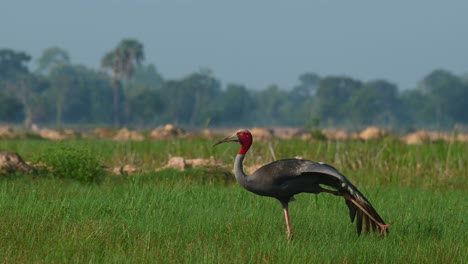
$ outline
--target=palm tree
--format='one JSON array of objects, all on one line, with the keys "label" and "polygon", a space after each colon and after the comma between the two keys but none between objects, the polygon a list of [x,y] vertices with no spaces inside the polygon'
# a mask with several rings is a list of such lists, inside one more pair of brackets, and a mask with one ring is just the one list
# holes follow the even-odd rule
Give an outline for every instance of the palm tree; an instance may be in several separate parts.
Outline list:
[{"label": "palm tree", "polygon": [[135,39],[123,39],[116,48],[105,54],[101,61],[101,67],[105,69],[110,69],[112,73],[113,101],[113,105],[114,127],[120,127],[120,94],[123,80],[127,80],[131,78],[134,72],[135,66],[140,65],[144,58],[144,52],[143,45]]}]

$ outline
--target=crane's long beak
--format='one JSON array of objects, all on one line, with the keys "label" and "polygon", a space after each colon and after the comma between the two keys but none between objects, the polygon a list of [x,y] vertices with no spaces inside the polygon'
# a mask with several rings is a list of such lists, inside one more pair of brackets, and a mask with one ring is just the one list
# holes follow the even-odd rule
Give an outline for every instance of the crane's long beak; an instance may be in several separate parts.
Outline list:
[{"label": "crane's long beak", "polygon": [[236,133],[232,135],[218,141],[211,146],[213,147],[217,145],[228,142],[238,142],[239,140]]}]

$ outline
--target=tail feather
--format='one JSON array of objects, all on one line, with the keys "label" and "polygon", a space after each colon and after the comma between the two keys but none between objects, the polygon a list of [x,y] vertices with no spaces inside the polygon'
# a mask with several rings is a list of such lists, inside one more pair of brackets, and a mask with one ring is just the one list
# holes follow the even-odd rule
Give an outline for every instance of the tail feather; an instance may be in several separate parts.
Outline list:
[{"label": "tail feather", "polygon": [[374,221],[370,221],[371,227],[371,231],[375,232],[376,231],[378,230],[378,226],[377,225]]},{"label": "tail feather", "polygon": [[358,235],[361,235],[362,229],[362,217],[363,219],[362,211],[358,211],[357,215],[357,219],[356,226]]},{"label": "tail feather", "polygon": [[356,218],[357,207],[353,206],[352,202],[346,199],[345,201],[350,210],[349,211],[351,222],[354,222],[355,216]]},{"label": "tail feather", "polygon": [[364,229],[367,234],[370,231],[379,231],[380,234],[385,235],[388,231],[389,224],[385,224],[384,220],[381,217],[373,207],[361,193],[356,189],[354,188],[348,192],[344,192],[343,195],[345,197],[347,206],[349,207],[350,213],[351,222],[353,222],[357,214],[356,228],[359,236],[362,232],[363,226],[364,223]]},{"label": "tail feather", "polygon": [[370,229],[370,221],[369,217],[367,217],[364,215],[363,221],[364,219],[364,224],[365,232],[368,233],[369,233]]}]

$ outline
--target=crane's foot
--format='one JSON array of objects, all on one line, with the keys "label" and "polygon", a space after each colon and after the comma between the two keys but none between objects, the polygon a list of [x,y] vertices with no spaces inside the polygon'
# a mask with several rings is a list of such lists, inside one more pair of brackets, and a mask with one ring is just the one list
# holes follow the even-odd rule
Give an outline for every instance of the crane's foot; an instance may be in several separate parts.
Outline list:
[{"label": "crane's foot", "polygon": [[392,225],[390,224],[384,224],[386,225],[379,224],[380,230],[379,236],[380,235],[386,235],[387,233],[387,229]]},{"label": "crane's foot", "polygon": [[292,241],[294,237],[294,235],[292,231],[288,230],[287,232],[287,236],[289,241]]}]

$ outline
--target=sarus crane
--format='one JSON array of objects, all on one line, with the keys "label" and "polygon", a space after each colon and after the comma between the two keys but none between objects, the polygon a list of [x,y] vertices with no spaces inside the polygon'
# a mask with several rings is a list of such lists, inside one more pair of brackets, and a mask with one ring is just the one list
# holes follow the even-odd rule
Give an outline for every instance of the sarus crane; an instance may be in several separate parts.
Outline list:
[{"label": "sarus crane", "polygon": [[[325,163],[299,159],[284,159],[275,161],[257,169],[254,173],[247,176],[243,169],[243,161],[245,156],[252,144],[253,140],[252,134],[247,129],[241,129],[232,135],[216,142],[213,146],[228,142],[238,142],[241,147],[235,159],[234,166],[235,177],[238,183],[247,190],[258,195],[272,197],[278,199],[283,208],[287,231],[287,235],[289,239],[293,239],[293,234],[288,209],[288,203],[295,200],[294,195],[301,193],[309,193],[318,194],[322,192],[344,197],[345,202],[349,209],[349,213],[352,223],[357,216],[356,227],[358,236],[361,235],[363,224],[365,232],[374,231],[379,232],[380,235],[385,235],[390,224],[386,224],[364,195],[343,175],[334,167]],[[323,188],[322,185],[333,188],[334,190]]]}]

